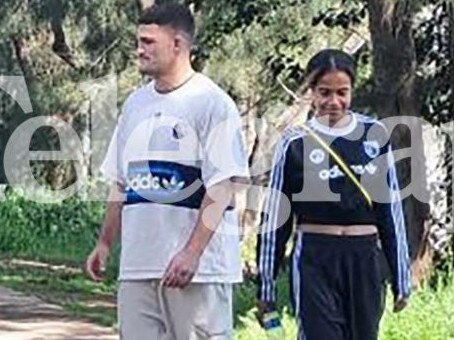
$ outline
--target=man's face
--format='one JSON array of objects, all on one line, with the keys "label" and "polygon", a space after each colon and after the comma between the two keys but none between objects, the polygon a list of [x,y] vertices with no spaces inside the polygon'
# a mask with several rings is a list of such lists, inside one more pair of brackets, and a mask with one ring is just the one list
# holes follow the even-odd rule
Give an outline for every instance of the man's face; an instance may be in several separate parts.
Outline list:
[{"label": "man's face", "polygon": [[174,63],[177,55],[176,42],[176,33],[172,28],[165,26],[159,26],[155,24],[149,25],[139,25],[137,35],[138,42],[137,53],[139,60],[139,69],[141,73],[151,76],[155,78],[167,73]]}]

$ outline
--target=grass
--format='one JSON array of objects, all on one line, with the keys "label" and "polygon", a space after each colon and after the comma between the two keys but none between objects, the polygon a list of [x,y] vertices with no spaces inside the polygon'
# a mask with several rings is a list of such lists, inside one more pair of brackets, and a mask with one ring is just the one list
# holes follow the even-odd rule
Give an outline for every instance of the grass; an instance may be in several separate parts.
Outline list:
[{"label": "grass", "polygon": [[[9,258],[3,258],[0,262],[0,284],[17,290],[36,295],[45,300],[62,306],[67,314],[75,317],[87,319],[99,324],[111,326],[116,323],[115,298],[116,284],[113,271],[107,281],[103,283],[96,283],[88,281],[80,269],[61,266],[46,266],[35,262],[13,261]],[[450,284],[434,290],[428,287],[424,287],[415,292],[407,309],[401,313],[395,315],[390,311],[391,301],[388,301],[388,306],[381,324],[381,331],[380,340],[454,340],[454,281]],[[241,285],[236,286],[234,299],[235,335],[235,340],[266,339],[265,335],[259,326],[255,318],[255,287],[253,282],[249,280]],[[294,320],[291,314],[289,305],[284,303],[279,306],[286,335],[285,339],[296,339],[296,328]],[[279,278],[279,301],[284,302],[289,301],[286,273]]]},{"label": "grass", "polygon": [[[113,252],[107,273],[107,280],[102,283],[94,283],[87,279],[81,269],[87,252],[86,249],[63,247],[49,244],[45,253],[18,253],[4,254],[0,261],[0,285],[35,295],[48,302],[62,306],[68,315],[89,320],[101,325],[112,326],[116,324],[115,294],[116,290],[116,272],[118,249]],[[452,279],[447,285],[439,285],[439,289],[422,288],[413,294],[408,308],[400,314],[393,314],[389,309],[392,304],[388,301],[388,307],[382,320],[380,340],[454,340],[454,283]],[[255,318],[255,286],[253,280],[249,279],[234,289],[235,340],[267,339]],[[279,307],[286,335],[284,339],[296,339],[296,328],[289,304],[287,273],[279,277]],[[243,245],[242,256],[246,263],[251,264],[254,260],[254,242],[247,238]],[[85,248],[92,247],[88,244]]]},{"label": "grass", "polygon": [[[48,302],[60,305],[68,315],[89,320],[102,325],[112,326],[116,324],[115,292],[119,247],[113,251],[107,270],[106,281],[102,283],[94,283],[87,279],[81,269],[86,257],[93,247],[104,211],[104,204],[98,203],[83,202],[76,199],[69,200],[59,205],[47,205],[31,203],[11,192],[6,200],[0,204],[0,285],[35,295]],[[452,278],[444,285],[439,284],[437,289],[423,287],[413,294],[408,309],[398,314],[391,313],[389,303],[381,324],[380,340],[454,340],[454,283]],[[267,339],[255,319],[255,286],[249,275],[245,275],[249,279],[234,288],[235,340]],[[295,322],[290,311],[288,291],[287,275],[283,274],[278,281],[280,310],[286,334],[285,339],[295,339],[296,331]],[[255,235],[250,235],[243,240],[242,255],[246,271],[253,265],[255,257]]]},{"label": "grass", "polygon": [[[387,303],[387,307],[381,323],[380,340],[454,340],[454,283],[452,279],[450,284],[434,289],[426,286],[415,291],[411,298],[409,306],[403,311],[396,314],[391,311],[392,303],[390,294]],[[235,340],[266,339],[265,335],[256,322],[254,314],[255,310],[248,304],[253,293],[253,287],[241,287],[235,296],[237,319],[235,330]],[[296,339],[296,325],[288,305],[282,305],[280,310],[286,335],[285,339]],[[278,287],[281,293],[287,291],[286,277],[281,277]],[[246,312],[237,314],[245,303],[247,304]],[[285,294],[281,294],[280,301],[289,301]]]},{"label": "grass", "polygon": [[110,326],[114,325],[116,321],[116,308],[115,301],[116,281],[110,278],[104,282],[98,283],[93,282],[87,279],[80,269],[63,266],[46,266],[42,263],[38,262],[12,260],[4,257],[0,262],[0,285],[28,294],[32,294],[40,298],[45,301],[62,306],[68,315],[92,321],[101,325]]},{"label": "grass", "polygon": [[389,340],[454,340],[454,283],[451,279],[450,285],[446,286],[441,286],[437,289],[433,290],[428,287],[423,287],[412,296],[409,307],[401,313],[397,314],[393,314],[388,310],[382,323],[381,335],[380,339]]}]

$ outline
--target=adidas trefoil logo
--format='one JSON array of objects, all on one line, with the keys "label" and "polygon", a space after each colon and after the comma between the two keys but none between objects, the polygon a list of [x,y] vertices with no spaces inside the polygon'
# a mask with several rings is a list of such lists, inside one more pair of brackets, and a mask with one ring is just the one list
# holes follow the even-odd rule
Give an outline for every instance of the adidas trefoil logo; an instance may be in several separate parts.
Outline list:
[{"label": "adidas trefoil logo", "polygon": [[179,191],[184,188],[185,182],[183,181],[178,182],[178,181],[175,176],[172,176],[170,182],[165,178],[162,179],[162,184],[164,188],[164,189],[169,190],[174,192]]}]

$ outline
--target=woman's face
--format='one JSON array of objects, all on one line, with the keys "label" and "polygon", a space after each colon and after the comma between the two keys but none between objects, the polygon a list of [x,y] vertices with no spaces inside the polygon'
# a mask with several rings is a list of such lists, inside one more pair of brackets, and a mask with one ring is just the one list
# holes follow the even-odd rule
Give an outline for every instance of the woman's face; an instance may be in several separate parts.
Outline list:
[{"label": "woman's face", "polygon": [[313,90],[313,102],[316,116],[329,119],[329,122],[334,123],[338,121],[346,115],[351,103],[352,82],[350,77],[346,72],[337,70],[325,73],[318,81]]}]

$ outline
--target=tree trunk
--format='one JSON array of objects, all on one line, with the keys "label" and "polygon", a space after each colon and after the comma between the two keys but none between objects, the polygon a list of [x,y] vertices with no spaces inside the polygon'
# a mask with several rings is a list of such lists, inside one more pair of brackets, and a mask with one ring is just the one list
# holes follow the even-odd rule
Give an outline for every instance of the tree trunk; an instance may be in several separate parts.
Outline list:
[{"label": "tree trunk", "polygon": [[[420,124],[412,122],[404,117],[420,117],[422,104],[420,98],[420,80],[416,73],[417,65],[412,26],[414,16],[418,9],[417,2],[413,0],[368,0],[370,27],[373,49],[374,86],[372,106],[381,118],[394,117],[400,117],[402,124],[396,127],[392,134],[392,141],[395,149],[408,148],[413,144],[413,148],[416,152],[411,157],[417,157],[418,167],[412,169],[410,159],[404,159],[397,164],[401,187],[405,187],[409,183],[412,171],[415,178],[422,180],[412,185],[420,185],[422,193],[426,191],[426,174],[422,128]],[[411,256],[413,263],[413,278],[415,283],[420,283],[428,273],[431,258],[426,239],[426,220],[429,214],[428,199],[424,199],[425,204],[418,200],[412,195],[404,200],[404,210]],[[407,128],[404,124],[412,128]]]},{"label": "tree trunk", "polygon": [[449,35],[450,57],[450,74],[451,94],[451,114],[454,114],[454,4],[451,0],[448,5],[449,28]]},{"label": "tree trunk", "polygon": [[[454,113],[454,4],[451,0],[448,5],[449,31],[449,41],[448,41],[450,48],[449,57],[450,63],[450,74],[451,96],[451,117]],[[448,155],[448,172],[447,176],[449,180],[448,182],[449,184],[447,189],[448,191],[448,219],[452,225],[453,213],[453,176],[453,168],[452,163],[453,159],[453,155]],[[454,254],[454,236],[451,239],[451,249]],[[452,264],[454,267],[454,258]],[[453,147],[451,144],[449,147]]]}]

